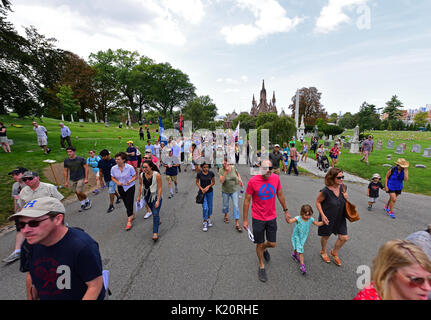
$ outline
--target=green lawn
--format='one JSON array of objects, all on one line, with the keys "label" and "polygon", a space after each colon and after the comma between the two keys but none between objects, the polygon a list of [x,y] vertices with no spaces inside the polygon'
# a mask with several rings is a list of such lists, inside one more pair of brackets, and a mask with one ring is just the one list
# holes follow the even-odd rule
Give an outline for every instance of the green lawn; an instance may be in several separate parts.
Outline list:
[{"label": "green lawn", "polygon": [[[350,154],[348,149],[341,148],[342,153],[340,156],[338,166],[345,171],[369,180],[374,173],[379,173],[383,179],[382,183],[387,172],[390,168],[383,167],[382,164],[389,164],[393,165],[398,158],[404,158],[410,162],[409,175],[409,181],[404,184],[404,191],[414,193],[427,195],[431,196],[431,158],[426,158],[422,156],[424,149],[431,147],[431,132],[409,132],[387,131],[374,131],[370,132],[365,132],[365,135],[373,135],[375,144],[374,151],[370,154],[369,159],[370,164],[368,167],[365,162],[360,162],[361,154]],[[395,153],[396,146],[402,143],[406,143],[406,149],[403,155],[399,155]],[[417,144],[421,145],[422,149],[420,154],[411,152],[413,144]],[[394,149],[386,149],[388,140],[394,141]],[[383,141],[383,146],[382,150],[377,150],[376,145],[379,140]],[[418,164],[426,165],[427,169],[414,168]],[[342,135],[348,135],[353,136],[353,131],[348,131]],[[392,160],[387,160],[388,154],[392,154]]]},{"label": "green lawn", "polygon": [[[51,159],[62,163],[67,156],[66,150],[61,150],[60,141],[60,128],[57,124],[61,121],[55,119],[43,118],[43,122],[36,120],[48,130],[48,147],[52,149],[50,155],[44,155],[43,151],[37,144],[37,139],[32,124],[32,119],[27,119],[22,120],[18,119],[12,115],[0,116],[0,120],[4,123],[7,128],[7,136],[15,142],[11,147],[12,153],[5,153],[1,148],[0,153],[0,197],[2,200],[0,204],[0,225],[4,224],[9,216],[13,211],[13,201],[11,197],[11,187],[14,182],[12,177],[7,174],[17,166],[21,166],[39,173],[41,177],[41,181],[49,182],[43,175],[43,169],[48,165],[42,160]],[[69,127],[72,133],[71,137],[72,143],[77,149],[77,155],[87,158],[89,150],[94,149],[98,152],[105,148],[111,151],[111,155],[121,151],[127,151],[127,140],[133,140],[142,152],[144,149],[145,141],[139,142],[139,127],[136,123],[134,130],[118,129],[118,123],[112,123],[108,129],[104,124],[84,123],[75,122],[71,123],[66,121],[65,125]],[[155,131],[158,127],[158,125],[149,126],[151,135],[158,139],[158,135]],[[66,196],[71,194],[70,190],[64,188],[59,190]],[[14,126],[20,124],[21,128]],[[146,140],[146,131],[144,131],[145,135]]]}]

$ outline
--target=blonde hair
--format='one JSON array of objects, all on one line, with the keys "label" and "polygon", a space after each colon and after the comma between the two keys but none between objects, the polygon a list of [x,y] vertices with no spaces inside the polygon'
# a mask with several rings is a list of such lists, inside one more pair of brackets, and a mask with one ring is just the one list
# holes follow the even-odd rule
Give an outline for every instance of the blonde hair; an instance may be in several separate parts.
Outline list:
[{"label": "blonde hair", "polygon": [[372,280],[377,291],[383,300],[390,300],[392,299],[389,285],[392,277],[394,276],[398,269],[408,266],[418,264],[430,273],[431,271],[431,262],[423,251],[419,247],[408,241],[402,240],[391,240],[384,244],[380,249],[378,255],[373,259]]}]

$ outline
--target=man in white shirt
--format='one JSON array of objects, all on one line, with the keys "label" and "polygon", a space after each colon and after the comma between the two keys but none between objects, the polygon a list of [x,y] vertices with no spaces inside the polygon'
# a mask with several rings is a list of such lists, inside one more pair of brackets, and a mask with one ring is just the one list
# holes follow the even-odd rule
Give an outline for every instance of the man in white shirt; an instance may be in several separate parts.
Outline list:
[{"label": "man in white shirt", "polygon": [[43,126],[39,126],[37,122],[35,120],[33,123],[34,128],[33,129],[36,133],[37,135],[38,145],[43,148],[45,154],[47,154],[52,150],[47,147],[47,131],[45,127]]}]

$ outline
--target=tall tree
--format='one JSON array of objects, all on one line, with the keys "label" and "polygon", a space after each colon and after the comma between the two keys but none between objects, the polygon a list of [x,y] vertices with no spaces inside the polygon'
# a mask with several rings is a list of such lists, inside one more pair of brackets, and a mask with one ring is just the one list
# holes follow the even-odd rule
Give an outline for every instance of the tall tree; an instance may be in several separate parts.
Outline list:
[{"label": "tall tree", "polygon": [[398,118],[402,115],[402,111],[399,109],[403,108],[403,104],[395,94],[391,99],[391,100],[386,103],[386,108],[382,112],[388,114],[388,120],[398,120]]},{"label": "tall tree", "polygon": [[357,123],[357,121],[355,117],[349,112],[346,112],[339,121],[338,125],[343,128],[350,129],[352,129],[356,127]]},{"label": "tall tree", "polygon": [[150,70],[152,86],[152,99],[155,104],[156,109],[160,111],[165,117],[168,112],[172,115],[174,108],[182,109],[187,103],[187,102],[195,97],[195,87],[190,81],[188,75],[177,69],[175,69],[168,63],[159,63],[151,66]]},{"label": "tall tree", "polygon": [[[300,99],[299,100],[299,120],[304,116],[305,125],[314,125],[317,119],[321,118],[326,119],[327,117],[327,113],[324,108],[320,101],[322,93],[318,92],[317,88],[313,87],[307,88],[303,87],[299,92]],[[296,94],[292,98],[292,103],[289,107],[292,111],[293,118],[295,117],[296,105]]]},{"label": "tall tree", "polygon": [[363,131],[373,129],[378,129],[380,126],[381,121],[375,105],[371,105],[366,102],[365,102],[361,105],[359,113],[357,115],[357,123],[360,127],[360,131]]},{"label": "tall tree", "polygon": [[72,89],[69,85],[62,85],[59,90],[59,91],[56,95],[57,97],[60,101],[64,115],[69,116],[74,114],[80,110],[80,106],[78,104],[78,100],[74,98],[74,93]]},{"label": "tall tree", "polygon": [[90,55],[89,60],[90,65],[95,72],[93,85],[95,93],[95,106],[98,111],[99,116],[103,116],[111,112],[116,108],[120,98],[120,94],[117,89],[116,71],[115,62],[115,56],[113,51],[110,49],[105,52],[101,51]]}]

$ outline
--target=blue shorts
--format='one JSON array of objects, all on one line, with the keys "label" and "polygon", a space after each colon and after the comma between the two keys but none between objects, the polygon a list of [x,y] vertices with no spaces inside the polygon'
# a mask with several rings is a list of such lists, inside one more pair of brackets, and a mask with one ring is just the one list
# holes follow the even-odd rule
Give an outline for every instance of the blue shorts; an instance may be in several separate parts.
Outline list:
[{"label": "blue shorts", "polygon": [[111,181],[108,182],[109,194],[115,194],[116,192],[116,186],[115,182],[111,180]]}]

